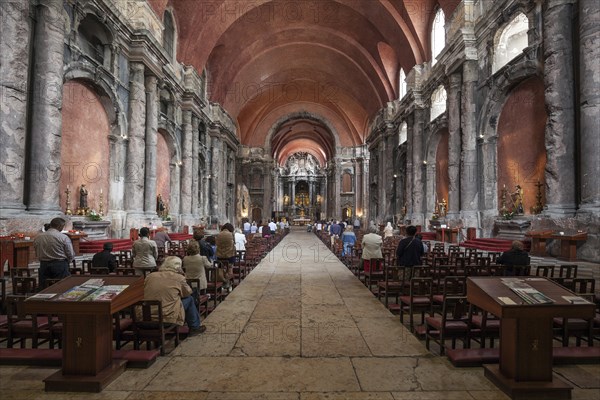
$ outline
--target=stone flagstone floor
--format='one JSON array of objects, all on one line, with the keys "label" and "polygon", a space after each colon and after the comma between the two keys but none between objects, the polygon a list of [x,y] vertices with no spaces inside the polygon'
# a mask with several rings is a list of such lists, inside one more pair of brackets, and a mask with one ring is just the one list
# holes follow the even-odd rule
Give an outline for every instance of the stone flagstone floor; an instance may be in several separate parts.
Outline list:
[{"label": "stone flagstone floor", "polygon": [[[4,400],[19,399],[196,400],[436,400],[497,400],[509,399],[484,377],[482,368],[455,369],[445,358],[431,354],[366,288],[314,235],[303,231],[292,231],[204,322],[208,329],[205,334],[187,339],[180,346],[146,370],[128,370],[99,394],[44,393],[42,380],[56,370],[52,368],[0,367],[0,398]],[[600,368],[596,366],[570,366],[555,368],[556,372],[574,383],[573,399],[600,399]]]}]

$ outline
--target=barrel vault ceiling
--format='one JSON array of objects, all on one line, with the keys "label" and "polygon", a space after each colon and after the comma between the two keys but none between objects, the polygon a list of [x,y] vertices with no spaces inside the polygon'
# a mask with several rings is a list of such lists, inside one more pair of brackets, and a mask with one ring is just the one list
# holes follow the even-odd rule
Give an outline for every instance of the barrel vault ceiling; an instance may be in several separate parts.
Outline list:
[{"label": "barrel vault ceiling", "polygon": [[308,151],[323,162],[333,156],[336,146],[356,146],[364,143],[370,118],[388,102],[398,98],[398,76],[400,67],[408,72],[414,65],[430,60],[429,30],[436,11],[440,6],[449,17],[460,0],[219,0],[148,0],[160,19],[167,8],[173,13],[178,34],[177,57],[180,62],[207,71],[209,83],[209,99],[222,105],[237,122],[240,143],[247,146],[268,147],[281,164],[295,151]]}]

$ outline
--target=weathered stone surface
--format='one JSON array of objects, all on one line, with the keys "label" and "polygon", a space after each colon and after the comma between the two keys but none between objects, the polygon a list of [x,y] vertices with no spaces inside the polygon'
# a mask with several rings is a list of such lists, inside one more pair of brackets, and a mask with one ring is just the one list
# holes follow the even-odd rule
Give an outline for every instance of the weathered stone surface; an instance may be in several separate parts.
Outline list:
[{"label": "weathered stone surface", "polygon": [[448,170],[449,182],[448,205],[448,218],[457,218],[460,207],[460,164],[461,132],[460,128],[461,116],[461,89],[462,77],[460,73],[454,73],[449,77],[448,104],[448,128],[449,132],[448,155]]},{"label": "weathered stone surface", "polygon": [[476,143],[477,131],[476,121],[477,121],[475,92],[478,78],[478,66],[476,61],[464,61],[463,66],[461,105],[462,151],[461,150],[460,191],[461,207],[463,223],[466,226],[478,226],[473,212],[478,209],[478,172]]},{"label": "weathered stone surface", "polygon": [[127,151],[127,158],[125,182],[125,205],[127,212],[135,211],[139,212],[143,210],[144,202],[144,170],[142,166],[145,164],[145,127],[146,103],[144,83],[144,65],[140,63],[130,63],[130,70],[129,119],[129,127]]},{"label": "weathered stone surface", "polygon": [[152,75],[145,76],[146,106],[145,155],[145,171],[144,194],[144,211],[148,214],[152,216],[156,215],[157,179],[157,150],[158,132],[159,100],[157,88],[157,77]]},{"label": "weathered stone surface", "polygon": [[192,119],[192,112],[186,109],[183,113],[183,121],[182,126],[183,130],[182,147],[181,185],[181,214],[188,215],[192,213],[192,174],[193,165],[192,150],[193,142]]}]

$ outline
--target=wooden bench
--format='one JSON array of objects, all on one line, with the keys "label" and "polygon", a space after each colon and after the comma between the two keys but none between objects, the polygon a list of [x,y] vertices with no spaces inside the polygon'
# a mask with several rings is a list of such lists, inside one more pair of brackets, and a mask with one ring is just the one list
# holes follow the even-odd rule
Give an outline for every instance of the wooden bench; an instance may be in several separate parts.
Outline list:
[{"label": "wooden bench", "polygon": [[[448,358],[455,367],[477,367],[486,364],[497,364],[499,361],[499,348],[484,348],[482,349],[447,349],[446,354]],[[553,365],[582,364],[600,364],[600,347],[553,347]]]},{"label": "wooden bench", "polygon": [[[62,349],[43,349],[21,348],[2,348],[0,351],[0,365],[17,365],[40,366],[47,366],[60,367],[62,364]],[[113,359],[127,360],[127,368],[147,368],[155,362],[160,353],[158,350],[113,350]]]}]

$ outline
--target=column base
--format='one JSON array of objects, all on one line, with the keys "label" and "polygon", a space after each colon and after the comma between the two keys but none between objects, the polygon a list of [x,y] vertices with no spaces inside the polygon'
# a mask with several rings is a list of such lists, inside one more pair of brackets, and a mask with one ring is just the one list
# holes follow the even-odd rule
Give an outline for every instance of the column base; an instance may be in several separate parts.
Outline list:
[{"label": "column base", "polygon": [[475,227],[476,228],[481,228],[480,223],[479,212],[477,211],[461,211],[462,227],[465,228]]},{"label": "column base", "polygon": [[571,217],[575,216],[576,212],[576,204],[547,204],[544,208],[542,215],[552,218],[559,218],[557,219]]}]

